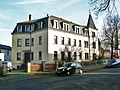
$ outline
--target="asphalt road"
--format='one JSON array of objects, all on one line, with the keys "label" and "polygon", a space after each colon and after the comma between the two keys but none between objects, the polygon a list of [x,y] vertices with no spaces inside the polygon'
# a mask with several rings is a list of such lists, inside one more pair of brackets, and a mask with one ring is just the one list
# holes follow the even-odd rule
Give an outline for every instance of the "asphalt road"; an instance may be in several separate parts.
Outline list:
[{"label": "asphalt road", "polygon": [[27,80],[16,82],[1,84],[0,85],[0,90],[120,90],[120,68],[112,68],[108,69],[104,69],[98,70],[92,72],[88,72],[81,75],[77,74],[76,74],[69,76],[56,76],[44,77],[40,77],[36,79]]}]

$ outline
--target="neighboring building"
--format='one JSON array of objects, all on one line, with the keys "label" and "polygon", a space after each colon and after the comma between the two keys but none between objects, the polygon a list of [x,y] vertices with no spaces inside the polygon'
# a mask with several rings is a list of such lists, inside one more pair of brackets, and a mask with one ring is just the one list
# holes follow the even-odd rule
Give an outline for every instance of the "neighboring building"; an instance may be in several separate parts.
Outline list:
[{"label": "neighboring building", "polygon": [[109,50],[102,50],[101,52],[103,57],[106,58],[110,58],[111,56],[111,51]]},{"label": "neighboring building", "polygon": [[0,44],[0,61],[11,61],[11,53],[12,55],[11,51],[11,47],[9,46],[4,45]]},{"label": "neighboring building", "polygon": [[[89,15],[87,26],[83,26],[64,19],[54,16],[48,16],[44,18],[33,20],[31,20],[31,15],[29,15],[29,21],[17,23],[17,24],[13,32],[12,33],[12,60],[13,64],[15,67],[19,66],[23,63],[27,63],[29,61],[34,64],[36,63],[41,64],[44,60],[46,64],[46,67],[51,67],[55,64],[55,60],[61,61],[62,60],[66,59],[66,52],[69,59],[74,60],[76,59],[86,61],[95,59],[96,55],[99,55],[98,36],[98,32],[97,28],[96,28],[91,15]],[[66,48],[67,46],[67,50]],[[30,53],[31,51],[31,55]]]}]

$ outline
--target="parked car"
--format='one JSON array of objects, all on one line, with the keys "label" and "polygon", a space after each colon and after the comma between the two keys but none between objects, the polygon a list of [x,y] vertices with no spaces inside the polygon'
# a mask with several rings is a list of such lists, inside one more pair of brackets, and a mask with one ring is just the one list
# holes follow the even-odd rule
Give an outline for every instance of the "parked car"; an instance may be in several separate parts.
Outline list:
[{"label": "parked car", "polygon": [[10,61],[6,61],[7,63],[7,71],[11,72],[13,67],[12,66],[12,62]]},{"label": "parked car", "polygon": [[56,69],[56,74],[59,75],[70,75],[75,73],[79,73],[82,74],[83,73],[83,69],[81,64],[79,63],[81,62],[71,62],[64,64],[63,67],[60,67]]},{"label": "parked car", "polygon": [[12,62],[10,61],[0,61],[0,66],[3,66],[4,62],[6,65],[6,67],[5,67],[7,71],[11,72],[12,70]]},{"label": "parked car", "polygon": [[107,59],[106,66],[107,67],[120,67],[120,59],[109,59],[108,61]]}]

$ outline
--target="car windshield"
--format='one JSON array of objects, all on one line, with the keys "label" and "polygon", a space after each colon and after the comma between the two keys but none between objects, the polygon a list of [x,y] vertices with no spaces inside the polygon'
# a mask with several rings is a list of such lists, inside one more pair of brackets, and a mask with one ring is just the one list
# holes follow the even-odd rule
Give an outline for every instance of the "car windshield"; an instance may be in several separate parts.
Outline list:
[{"label": "car windshield", "polygon": [[70,67],[71,65],[71,63],[66,63],[68,64],[64,64],[64,67]]},{"label": "car windshield", "polygon": [[117,61],[114,59],[110,59],[112,60],[109,60],[106,62],[113,63]]}]

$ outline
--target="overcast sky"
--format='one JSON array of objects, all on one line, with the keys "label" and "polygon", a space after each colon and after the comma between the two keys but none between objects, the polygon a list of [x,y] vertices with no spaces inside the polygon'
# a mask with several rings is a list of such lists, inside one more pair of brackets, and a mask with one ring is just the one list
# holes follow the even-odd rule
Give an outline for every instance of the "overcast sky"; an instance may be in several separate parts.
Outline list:
[{"label": "overcast sky", "polygon": [[[1,0],[0,3],[0,44],[2,44],[12,46],[12,36],[11,34],[17,23],[20,22],[27,21],[28,19],[28,15],[31,14],[32,14],[32,19],[36,19],[45,17],[47,14],[52,15],[63,18],[64,19],[68,20],[81,25],[86,25],[89,13],[89,7],[88,0]],[[101,18],[100,18],[96,20],[94,15],[92,11],[92,15],[98,29],[100,27],[102,20]]]}]

